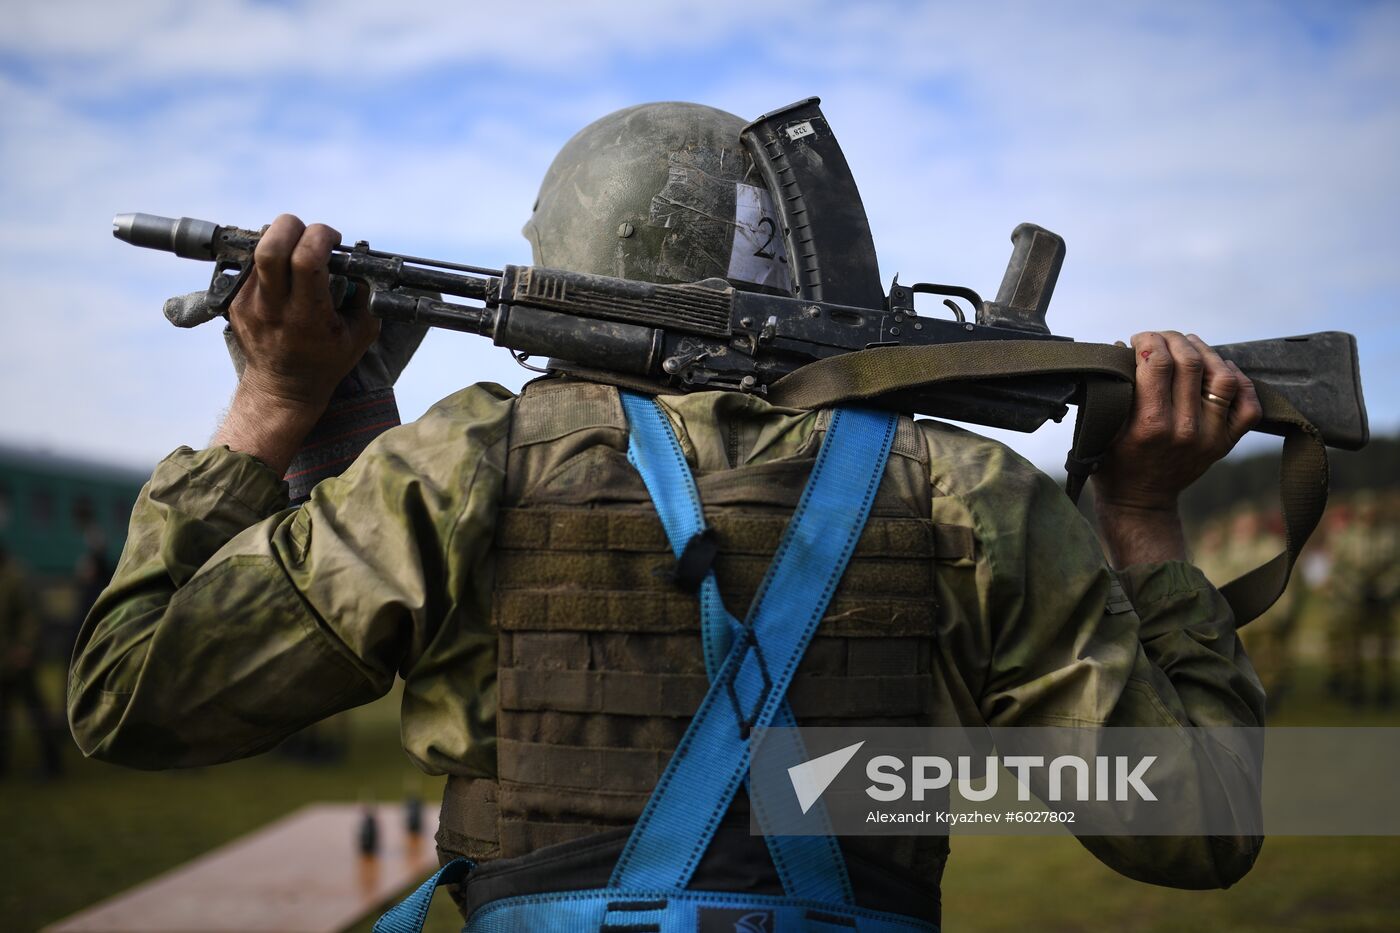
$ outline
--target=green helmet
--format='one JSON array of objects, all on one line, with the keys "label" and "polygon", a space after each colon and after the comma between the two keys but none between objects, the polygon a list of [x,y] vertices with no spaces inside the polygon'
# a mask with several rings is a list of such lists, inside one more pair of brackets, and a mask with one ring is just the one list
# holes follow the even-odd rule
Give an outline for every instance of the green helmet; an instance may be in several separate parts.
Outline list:
[{"label": "green helmet", "polygon": [[684,283],[719,278],[742,288],[787,293],[791,292],[780,226],[768,194],[739,135],[746,121],[736,115],[698,104],[672,102],[637,105],[603,117],[578,132],[556,156],[543,181],[533,212],[523,229],[536,265],[657,283]]}]

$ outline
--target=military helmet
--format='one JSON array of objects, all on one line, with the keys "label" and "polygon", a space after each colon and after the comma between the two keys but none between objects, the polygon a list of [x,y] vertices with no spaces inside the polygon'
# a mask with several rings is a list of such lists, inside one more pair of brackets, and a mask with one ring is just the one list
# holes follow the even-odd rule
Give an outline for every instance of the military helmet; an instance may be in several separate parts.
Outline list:
[{"label": "military helmet", "polygon": [[534,209],[522,231],[531,244],[535,265],[658,283],[683,283],[722,278],[742,288],[789,293],[790,287],[780,226],[767,191],[738,135],[747,121],[730,113],[699,104],[669,102],[638,105],[609,114],[584,128],[565,144],[546,173]]}]

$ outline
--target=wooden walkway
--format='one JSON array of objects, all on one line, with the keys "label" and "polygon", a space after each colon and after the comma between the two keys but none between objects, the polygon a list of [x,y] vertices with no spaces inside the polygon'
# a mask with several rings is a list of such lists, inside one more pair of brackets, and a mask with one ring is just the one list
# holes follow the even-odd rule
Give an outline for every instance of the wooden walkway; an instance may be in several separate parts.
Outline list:
[{"label": "wooden walkway", "polygon": [[385,803],[377,806],[379,844],[377,856],[362,857],[357,846],[364,807],[357,804],[312,804],[250,835],[244,836],[133,889],[102,902],[47,928],[45,933],[263,933],[338,933],[427,878],[438,867],[433,840],[438,818],[433,805],[423,806],[423,833],[413,837],[406,832],[403,806]]}]

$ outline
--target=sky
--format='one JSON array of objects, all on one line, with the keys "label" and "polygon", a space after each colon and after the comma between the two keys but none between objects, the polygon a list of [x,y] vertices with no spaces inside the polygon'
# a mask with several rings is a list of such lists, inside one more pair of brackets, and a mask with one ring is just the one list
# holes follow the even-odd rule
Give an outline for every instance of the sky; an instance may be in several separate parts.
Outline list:
[{"label": "sky", "polygon": [[[287,210],[383,249],[489,266],[530,262],[521,229],[552,156],[575,131],[609,111],[649,100],[690,100],[750,117],[816,94],[850,161],[870,219],[884,280],[952,282],[995,294],[1018,222],[1032,221],[1063,235],[1069,248],[1048,320],[1053,331],[1087,341],[1113,341],[1150,328],[1195,331],[1214,344],[1335,329],[1356,333],[1373,433],[1400,430],[1400,265],[1393,240],[1400,201],[1400,3],[894,3],[470,3],[239,0],[9,1],[0,44],[0,429],[0,442],[146,467],[177,446],[207,444],[235,384],[217,327],[177,331],[159,313],[164,297],[204,287],[209,266],[123,245],[109,235],[112,214],[135,210],[254,227]],[[471,381],[495,381],[515,389],[530,375],[481,337],[433,332],[398,384],[405,419]],[[1067,424],[1030,435],[997,434],[1044,468],[1058,468],[1069,440]]]}]

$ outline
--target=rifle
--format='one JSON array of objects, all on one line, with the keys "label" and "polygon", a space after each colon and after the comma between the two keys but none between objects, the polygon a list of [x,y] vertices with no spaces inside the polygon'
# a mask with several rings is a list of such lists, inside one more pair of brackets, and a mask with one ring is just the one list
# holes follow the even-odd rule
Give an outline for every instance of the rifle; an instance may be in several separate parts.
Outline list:
[{"label": "rifle", "polygon": [[[1065,246],[1060,237],[1033,224],[1020,224],[1012,234],[1014,250],[996,301],[987,303],[969,288],[929,284],[901,285],[896,281],[878,308],[737,290],[720,279],[686,285],[663,285],[533,266],[510,265],[494,270],[377,251],[362,241],[331,254],[330,272],[369,289],[369,313],[384,320],[425,325],[485,336],[522,357],[544,355],[602,371],[633,376],[683,391],[723,389],[766,395],[782,379],[808,364],[862,350],[983,342],[1070,340],[1011,320],[1042,322]],[[1317,428],[1328,445],[1354,451],[1367,443],[1368,432],[1353,335],[1331,331],[1215,347],[1223,358],[1235,361],[1251,379],[1275,386]],[[1075,376],[1052,374],[945,381],[898,396],[898,410],[1025,432],[1062,419],[1080,388]],[[137,213],[114,217],[114,235],[125,242],[217,263],[206,297],[209,310],[224,314],[249,272],[260,232],[188,218],[173,219]],[[918,316],[911,299],[916,292],[965,297],[977,311],[972,322],[954,305],[954,319]],[[423,290],[479,301],[481,308],[421,296]],[[1035,268],[1051,271],[1028,288],[1025,283]]]},{"label": "rifle", "polygon": [[[1063,238],[1035,224],[1020,224],[1012,233],[1012,254],[995,300],[985,301],[971,288],[928,283],[880,285],[868,223],[846,160],[814,97],[758,118],[741,135],[773,197],[793,280],[792,296],[740,290],[719,279],[686,284],[656,284],[533,266],[509,265],[499,270],[378,251],[361,241],[331,253],[330,271],[340,289],[367,287],[369,313],[383,319],[485,335],[523,361],[534,354],[554,358],[551,367],[587,377],[670,392],[719,389],[758,394],[779,404],[811,408],[851,401],[1028,433],[1065,416],[1071,403],[1081,407],[1074,448],[1067,464],[1072,497],[1102,460],[1130,406],[1134,362],[1123,348],[1077,343],[1050,332],[1044,320],[1066,251]],[[1266,409],[1262,430],[1350,450],[1364,446],[1369,435],[1353,335],[1334,331],[1215,347],[1255,381]],[[199,220],[124,213],[114,218],[113,235],[126,242],[216,264],[199,321],[226,312],[250,272],[260,232]],[[1289,544],[1277,591],[1325,503],[1325,457],[1319,466],[1299,467],[1285,496]],[[913,303],[916,294],[941,295],[953,318],[919,315]],[[1323,472],[1320,499],[1302,473]],[[421,296],[423,291],[479,302],[479,306]],[[1290,447],[1285,443],[1285,486],[1289,486]],[[954,298],[971,307],[971,320]]]}]

